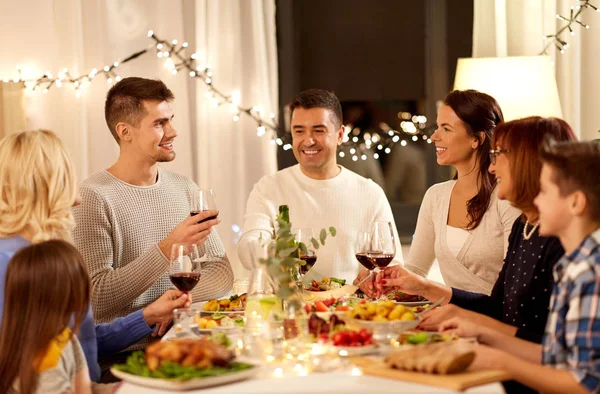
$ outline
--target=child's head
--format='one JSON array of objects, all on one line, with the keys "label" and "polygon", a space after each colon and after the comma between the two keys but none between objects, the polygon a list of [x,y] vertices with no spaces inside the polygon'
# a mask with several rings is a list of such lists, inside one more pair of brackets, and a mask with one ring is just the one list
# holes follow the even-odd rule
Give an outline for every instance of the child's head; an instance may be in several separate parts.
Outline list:
[{"label": "child's head", "polygon": [[506,122],[498,125],[494,131],[492,145],[494,149],[490,153],[493,158],[489,169],[496,177],[498,184],[498,198],[509,200],[517,209],[537,215],[537,209],[532,201],[539,192],[540,185],[539,181],[542,165],[539,159],[539,152],[545,140],[551,138],[557,141],[575,141],[576,137],[569,125],[563,120],[555,118],[544,118],[536,116]]},{"label": "child's head", "polygon": [[90,281],[86,267],[81,256],[74,246],[64,241],[52,240],[29,246],[18,251],[10,261],[7,268],[4,298],[4,307],[0,332],[0,354],[11,356],[0,358],[0,374],[3,378],[0,384],[0,392],[6,392],[17,376],[22,384],[21,393],[33,392],[37,379],[36,365],[45,352],[49,343],[71,323],[71,328],[76,332],[83,320],[89,307],[90,297]]},{"label": "child's head", "polygon": [[534,202],[540,213],[540,234],[547,236],[556,236],[568,229],[573,219],[578,218],[600,225],[600,172],[598,168],[600,161],[600,143],[588,141],[586,142],[550,143],[540,153],[543,166],[540,179],[541,189]]}]

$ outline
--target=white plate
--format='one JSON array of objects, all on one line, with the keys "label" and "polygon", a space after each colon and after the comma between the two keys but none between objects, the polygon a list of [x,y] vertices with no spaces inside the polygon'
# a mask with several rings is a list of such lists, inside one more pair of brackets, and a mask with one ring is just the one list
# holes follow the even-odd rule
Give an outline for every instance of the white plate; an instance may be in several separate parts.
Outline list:
[{"label": "white plate", "polygon": [[259,373],[260,369],[258,365],[254,364],[251,368],[237,372],[233,372],[218,376],[193,379],[186,381],[175,381],[157,378],[143,377],[131,374],[111,368],[111,372],[114,376],[123,380],[129,383],[147,387],[177,391],[181,391],[208,387],[230,383],[250,378],[255,376]]},{"label": "white plate", "polygon": [[330,346],[331,350],[334,354],[342,356],[339,352],[343,351],[347,352],[343,356],[351,357],[362,356],[375,353],[378,350],[377,345],[374,344],[370,345],[354,347],[334,346]]},{"label": "white plate", "polygon": [[432,302],[428,301],[407,302],[395,301],[394,301],[395,304],[407,306],[408,307],[423,306],[432,304]]},{"label": "white plate", "polygon": [[215,314],[229,315],[236,314],[243,316],[245,312],[245,310],[235,311],[211,311],[201,310],[201,316],[205,316]]},{"label": "white plate", "polygon": [[370,330],[375,334],[386,332],[393,332],[399,334],[405,331],[415,329],[421,321],[421,316],[417,315],[415,320],[402,320],[384,321],[382,322],[365,320],[355,319],[351,319],[348,321],[362,328],[366,328]]},{"label": "white plate", "polygon": [[332,298],[338,298],[350,295],[355,293],[358,288],[357,286],[346,284],[340,288],[332,290],[316,292],[317,291],[309,291],[307,290],[304,292],[308,301],[315,301]]}]

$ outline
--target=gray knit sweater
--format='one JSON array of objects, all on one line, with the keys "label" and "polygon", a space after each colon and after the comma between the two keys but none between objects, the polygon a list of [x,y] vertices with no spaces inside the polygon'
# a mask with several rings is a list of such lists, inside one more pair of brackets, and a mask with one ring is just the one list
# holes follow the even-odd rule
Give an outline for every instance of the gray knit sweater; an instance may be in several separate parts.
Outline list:
[{"label": "gray knit sweater", "polygon": [[[189,215],[192,190],[197,187],[194,182],[184,176],[159,168],[158,181],[153,185],[145,187],[130,185],[118,179],[106,171],[96,173],[82,183],[80,188],[82,203],[72,210],[77,224],[73,234],[75,244],[83,256],[89,270],[93,286],[92,302],[95,321],[99,323],[108,322],[144,307],[153,302],[167,290],[173,287],[169,279],[169,261],[156,244],[168,236],[171,230]],[[201,279],[192,292],[194,302],[220,297],[232,289],[233,273],[220,239],[214,228],[205,243],[207,261],[203,263]],[[138,348],[148,341],[143,341]]]}]

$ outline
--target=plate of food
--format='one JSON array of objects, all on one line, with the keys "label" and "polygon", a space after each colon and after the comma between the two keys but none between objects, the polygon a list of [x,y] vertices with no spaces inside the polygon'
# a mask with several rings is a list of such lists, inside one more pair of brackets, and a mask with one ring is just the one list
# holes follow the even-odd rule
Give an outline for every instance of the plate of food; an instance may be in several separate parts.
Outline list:
[{"label": "plate of food", "polygon": [[408,306],[425,306],[432,303],[422,296],[418,295],[413,295],[404,293],[400,291],[394,291],[387,294],[387,298],[393,301],[397,304]]},{"label": "plate of food", "polygon": [[460,339],[456,334],[450,333],[441,333],[416,330],[414,331],[410,330],[402,333],[397,339],[393,341],[394,346],[398,347],[402,347],[407,346],[407,347],[419,345],[443,342],[448,342]]},{"label": "plate of food", "polygon": [[333,313],[343,314],[345,312],[349,311],[356,305],[360,303],[366,303],[366,300],[351,296],[345,296],[337,298],[333,297],[317,300],[313,302],[308,302],[303,306],[307,313],[316,313],[322,317],[327,317]]},{"label": "plate of food", "polygon": [[328,334],[321,334],[319,338],[320,342],[331,343],[330,352],[343,357],[350,357],[361,356],[373,353],[377,351],[377,346],[374,342],[373,335],[370,331],[364,328],[359,330],[353,330],[342,327],[341,328]]},{"label": "plate of food", "polygon": [[259,366],[250,362],[236,360],[233,352],[206,339],[182,339],[170,341],[155,342],[147,347],[145,351],[138,351],[129,356],[125,364],[114,365],[111,369],[112,374],[116,377],[130,383],[147,387],[179,391],[202,388],[229,383],[253,377],[259,373]]},{"label": "plate of food", "polygon": [[327,317],[319,317],[316,313],[312,313],[309,318],[308,323],[309,334],[310,334],[316,338],[321,338],[322,334],[328,335],[333,332],[340,329],[345,326],[345,322],[341,319],[335,314]]},{"label": "plate of food", "polygon": [[205,316],[194,315],[193,320],[192,331],[198,334],[202,334],[211,333],[214,328],[228,329],[228,328],[232,329],[245,326],[245,319],[242,313],[235,313],[237,314],[231,313],[229,314],[215,313]]},{"label": "plate of food", "polygon": [[205,315],[214,313],[227,314],[236,314],[243,313],[245,309],[246,303],[246,298],[248,294],[244,293],[239,295],[235,294],[228,298],[210,300],[204,303],[202,307],[202,314]]},{"label": "plate of food", "polygon": [[420,323],[421,317],[409,308],[403,305],[398,305],[390,300],[362,303],[353,307],[352,311],[348,312],[351,318],[350,323],[354,325],[372,330],[376,334],[384,334],[390,332],[401,332],[413,329]]},{"label": "plate of food", "polygon": [[320,281],[312,280],[310,286],[305,288],[307,297],[310,300],[320,300],[348,296],[355,293],[358,288],[357,286],[346,284],[346,280],[333,277],[324,277]]}]

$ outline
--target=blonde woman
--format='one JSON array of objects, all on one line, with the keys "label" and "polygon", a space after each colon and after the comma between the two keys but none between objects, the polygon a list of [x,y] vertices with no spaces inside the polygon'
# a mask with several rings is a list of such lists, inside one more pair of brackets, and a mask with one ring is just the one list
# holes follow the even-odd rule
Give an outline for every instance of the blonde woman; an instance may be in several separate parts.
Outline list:
[{"label": "blonde woman", "polygon": [[[78,196],[72,160],[58,137],[50,131],[40,130],[23,132],[11,135],[0,141],[0,322],[2,318],[6,272],[9,260],[19,250],[29,245],[52,239],[70,241],[74,222],[70,208],[78,203]],[[90,376],[93,381],[100,381],[100,370],[97,358],[119,352],[151,333],[162,335],[171,317],[173,309],[189,304],[188,296],[176,290],[169,290],[155,302],[143,309],[107,324],[94,325],[91,308],[89,308],[79,330],[78,339],[84,352],[89,368]]]}]

